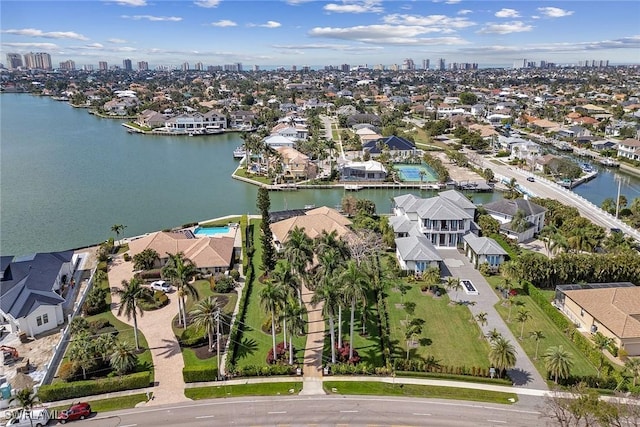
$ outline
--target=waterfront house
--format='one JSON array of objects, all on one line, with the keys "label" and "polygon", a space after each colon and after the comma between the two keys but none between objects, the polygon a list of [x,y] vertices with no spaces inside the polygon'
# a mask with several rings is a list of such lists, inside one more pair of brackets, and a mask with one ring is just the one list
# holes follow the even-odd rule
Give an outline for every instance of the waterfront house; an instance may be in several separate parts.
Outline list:
[{"label": "waterfront house", "polygon": [[10,333],[23,332],[32,336],[60,327],[65,321],[63,310],[64,299],[62,293],[64,287],[70,285],[79,260],[72,250],[63,252],[37,253],[21,257],[5,256],[0,257],[0,315],[8,322]]},{"label": "waterfront house", "polygon": [[[409,194],[398,196],[393,199],[393,212],[395,216],[404,218],[404,220],[393,219],[390,223],[394,229],[397,238],[402,235],[424,235],[435,247],[456,247],[463,244],[463,236],[471,231],[474,217],[475,207],[464,195],[454,190],[450,190],[441,193],[437,196],[425,199]],[[412,223],[414,229],[407,232],[407,221]]]},{"label": "waterfront house", "polygon": [[339,169],[342,181],[383,181],[387,176],[387,172],[385,168],[381,163],[374,160],[362,161],[351,161],[347,160],[339,164]]},{"label": "waterfront house", "polygon": [[619,157],[623,157],[634,160],[640,160],[640,140],[636,139],[628,138],[624,140],[619,142],[618,141],[617,154]]},{"label": "waterfront house", "polygon": [[[489,215],[501,223],[500,231],[504,233],[509,237],[515,239],[520,242],[530,240],[543,229],[546,209],[528,200],[521,198],[516,199],[503,199],[482,205]],[[521,224],[513,224],[512,222],[520,210],[522,213],[524,222]]]},{"label": "waterfront house", "polygon": [[479,237],[472,233],[469,233],[463,236],[464,244],[464,250],[471,263],[477,268],[482,264],[486,264],[494,270],[498,268],[506,259],[507,253],[495,240],[487,237]]},{"label": "waterfront house", "polygon": [[231,127],[237,129],[248,129],[252,127],[253,123],[256,118],[255,114],[250,111],[239,110],[235,111],[229,112],[231,124]]},{"label": "waterfront house", "polygon": [[313,239],[321,235],[323,231],[330,233],[335,231],[338,236],[346,239],[353,238],[354,235],[350,228],[352,222],[334,209],[327,207],[319,207],[279,221],[273,222],[270,226],[273,236],[274,245],[278,251],[282,251],[291,231],[297,227],[304,230],[304,232],[309,238]]},{"label": "waterfront house", "polygon": [[226,236],[206,237],[197,238],[190,232],[169,232],[161,231],[148,234],[138,239],[131,240],[129,244],[129,253],[131,258],[146,249],[154,249],[159,255],[158,267],[163,267],[167,262],[170,254],[181,252],[194,263],[201,274],[209,274],[229,271],[232,267],[234,259],[234,238]]},{"label": "waterfront house", "polygon": [[144,109],[138,116],[135,123],[143,127],[151,128],[151,129],[165,126],[166,117],[162,114],[156,111],[148,109]]},{"label": "waterfront house", "polygon": [[432,267],[440,268],[440,265],[443,260],[439,253],[428,238],[423,235],[402,237],[395,240],[396,246],[396,256],[401,270],[411,272],[415,274],[420,274]]},{"label": "waterfront house", "polygon": [[388,137],[375,140],[371,140],[363,144],[362,154],[369,153],[372,158],[380,156],[384,152],[388,152],[391,158],[406,158],[414,156],[418,154],[418,151],[414,143],[404,138],[393,135]]},{"label": "waterfront house", "polygon": [[291,147],[280,146],[274,149],[281,155],[282,176],[285,181],[295,181],[312,178],[314,174],[312,170],[313,169],[308,156]]},{"label": "waterfront house", "polygon": [[596,140],[591,143],[591,147],[593,150],[600,151],[611,149],[615,149],[617,147],[618,143],[618,142],[610,140]]},{"label": "waterfront house", "polygon": [[227,120],[226,115],[223,114],[214,110],[211,110],[203,114],[203,118],[204,126],[206,127],[218,129],[227,129]]},{"label": "waterfront house", "polygon": [[309,135],[309,132],[306,126],[282,126],[277,129],[273,129],[272,134],[280,135],[295,141],[303,141],[307,139]]},{"label": "waterfront house", "polygon": [[578,285],[561,285],[556,287],[556,293],[554,303],[578,328],[581,332],[593,334],[599,332],[611,339],[617,347],[625,350],[629,356],[640,356],[640,288],[632,283],[605,283]]},{"label": "waterfront house", "polygon": [[262,140],[264,144],[272,148],[284,147],[288,147],[293,148],[295,145],[295,141],[291,139],[284,136],[278,135],[272,135],[267,137]]}]

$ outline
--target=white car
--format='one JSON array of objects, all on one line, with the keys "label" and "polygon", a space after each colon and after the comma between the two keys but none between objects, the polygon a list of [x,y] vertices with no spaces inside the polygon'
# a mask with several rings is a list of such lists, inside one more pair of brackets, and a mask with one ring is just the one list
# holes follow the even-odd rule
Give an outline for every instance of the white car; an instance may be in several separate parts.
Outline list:
[{"label": "white car", "polygon": [[157,291],[161,291],[165,293],[166,293],[170,292],[172,288],[171,284],[167,283],[166,281],[160,280],[158,281],[154,281],[150,286],[151,289]]}]

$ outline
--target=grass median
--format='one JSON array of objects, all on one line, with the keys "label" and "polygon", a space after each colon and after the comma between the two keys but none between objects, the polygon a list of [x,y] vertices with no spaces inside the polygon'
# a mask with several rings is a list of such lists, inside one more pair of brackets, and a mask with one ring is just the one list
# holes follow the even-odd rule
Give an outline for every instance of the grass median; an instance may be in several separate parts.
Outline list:
[{"label": "grass median", "polygon": [[360,381],[356,382],[328,381],[324,381],[324,390],[329,394],[352,395],[370,395],[432,398],[475,401],[492,403],[507,404],[512,404],[518,401],[518,396],[514,393],[508,393],[485,390],[470,389],[451,387],[430,386],[426,385],[398,384],[393,384],[378,382],[372,382]]},{"label": "grass median", "polygon": [[247,384],[235,385],[231,386],[227,385],[213,386],[193,388],[189,388],[185,390],[185,396],[193,400],[250,396],[264,396],[295,395],[299,394],[302,389],[303,382],[281,382],[279,383],[267,383]]}]

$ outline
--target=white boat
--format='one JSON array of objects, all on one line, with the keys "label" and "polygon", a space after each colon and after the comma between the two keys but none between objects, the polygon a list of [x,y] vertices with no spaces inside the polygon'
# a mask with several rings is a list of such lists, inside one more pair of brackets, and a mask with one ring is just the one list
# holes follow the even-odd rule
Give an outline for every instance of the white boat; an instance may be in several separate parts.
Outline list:
[{"label": "white boat", "polygon": [[364,188],[363,186],[355,185],[345,185],[344,187],[346,191],[359,191]]},{"label": "white boat", "polygon": [[616,161],[609,158],[605,158],[601,160],[600,161],[599,163],[604,166],[613,167],[619,167],[620,165],[620,163]]},{"label": "white boat", "polygon": [[234,159],[240,159],[244,157],[246,155],[246,151],[244,146],[239,146],[233,151],[233,155]]},{"label": "white boat", "polygon": [[208,126],[205,128],[205,132],[208,134],[217,134],[222,133],[225,131],[219,126]]}]

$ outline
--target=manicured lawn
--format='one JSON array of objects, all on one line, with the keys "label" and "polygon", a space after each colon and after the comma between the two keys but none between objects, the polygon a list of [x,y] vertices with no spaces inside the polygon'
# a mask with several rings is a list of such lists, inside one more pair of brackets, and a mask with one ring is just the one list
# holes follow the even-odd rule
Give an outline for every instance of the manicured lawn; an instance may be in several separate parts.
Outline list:
[{"label": "manicured lawn", "polygon": [[[255,252],[253,258],[254,266],[256,270],[255,278],[249,298],[246,316],[244,322],[244,330],[240,338],[240,344],[236,353],[236,362],[238,367],[244,367],[250,365],[257,365],[261,366],[266,365],[266,360],[268,352],[272,347],[272,337],[270,332],[263,331],[262,326],[267,324],[270,328],[270,315],[262,307],[260,303],[260,292],[264,285],[259,280],[264,272],[260,269],[262,251],[260,241],[259,219],[250,221],[254,226],[254,234],[253,232]],[[294,364],[297,359],[301,364],[304,354],[304,350],[306,343],[306,335],[294,337]],[[277,344],[283,341],[283,335],[281,331],[276,337]]]},{"label": "manicured lawn", "polygon": [[[495,306],[498,312],[503,318],[516,338],[519,338],[522,324],[516,321],[516,315],[519,310],[527,310],[532,317],[525,323],[524,328],[523,340],[519,342],[542,376],[546,378],[546,370],[542,356],[549,347],[561,345],[567,350],[572,353],[574,365],[571,371],[571,375],[597,375],[597,370],[570,340],[556,327],[533,301],[528,295],[520,295],[515,297],[524,304],[521,306],[513,306],[511,317],[511,322],[507,322],[509,307],[498,302]],[[534,339],[529,338],[531,331],[542,331],[546,338],[542,339],[539,344],[538,359],[534,361],[536,343]],[[500,283],[498,278],[493,278],[490,282],[494,287],[494,283]],[[517,283],[513,288],[518,289]]]},{"label": "manicured lawn", "polygon": [[[251,396],[273,396],[293,394],[298,394],[302,389],[302,382],[286,382],[282,383],[246,384],[230,386],[216,386],[192,388],[185,389],[185,397],[195,400],[217,398]],[[293,390],[292,394],[289,390]]]},{"label": "manicured lawn", "polygon": [[244,168],[240,168],[235,171],[234,175],[241,177],[247,178],[264,184],[270,185],[272,184],[272,180],[266,177],[253,174],[248,174]]},{"label": "manicured lawn", "polygon": [[421,385],[399,384],[392,384],[377,382],[370,382],[362,381],[354,382],[324,381],[324,388],[329,394],[354,395],[400,396],[409,397],[439,398],[443,399],[466,400],[494,403],[507,404],[511,404],[518,401],[517,395],[513,393],[507,393],[483,390],[468,389],[449,387],[444,387]]},{"label": "manicured lawn", "polygon": [[[215,354],[215,347],[213,352],[212,357],[204,359],[200,359],[192,348],[181,348],[182,353],[185,367],[217,367],[217,357]],[[225,348],[220,348],[222,352]]]},{"label": "manicured lawn", "polygon": [[205,227],[212,227],[225,226],[229,224],[230,223],[239,223],[241,218],[242,217],[238,216],[236,217],[231,217],[219,220],[217,220],[206,222],[201,223],[200,226]]},{"label": "manicured lawn", "polygon": [[414,283],[402,300],[402,294],[394,289],[388,291],[387,306],[389,311],[391,339],[393,347],[392,354],[398,358],[406,358],[405,322],[406,312],[401,305],[403,301],[411,301],[416,303],[416,307],[414,317],[425,320],[422,334],[415,339],[421,344],[416,348],[411,350],[411,357],[418,356],[424,358],[430,355],[434,356],[442,366],[463,367],[489,367],[488,355],[489,347],[485,339],[480,339],[480,330],[475,321],[471,322],[471,313],[467,307],[449,304],[449,298],[446,294],[440,297],[435,297],[430,294],[422,294],[419,283]]},{"label": "manicured lawn", "polygon": [[[144,393],[134,394],[134,395],[89,401],[91,406],[92,412],[100,414],[101,413],[116,410],[134,408],[136,404],[147,401],[146,394]],[[68,409],[69,406],[64,406],[62,407],[53,407],[49,408],[49,411],[60,411]]]}]

